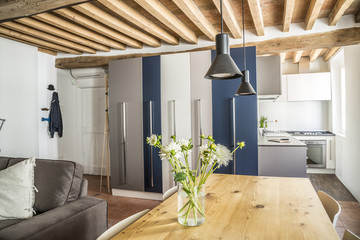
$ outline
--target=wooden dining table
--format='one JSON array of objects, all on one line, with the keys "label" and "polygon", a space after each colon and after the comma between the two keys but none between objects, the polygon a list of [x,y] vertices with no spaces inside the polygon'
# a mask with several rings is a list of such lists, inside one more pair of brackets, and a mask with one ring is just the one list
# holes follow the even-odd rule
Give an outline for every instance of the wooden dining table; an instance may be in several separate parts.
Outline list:
[{"label": "wooden dining table", "polygon": [[271,240],[300,240],[304,239],[315,240],[329,240],[340,239],[308,178],[268,177],[236,175],[213,174],[208,179],[205,186],[205,217],[205,223],[196,227],[188,227],[180,225],[177,220],[177,192],[172,196],[112,238],[113,239],[151,239],[158,240],[167,239],[171,240],[175,239],[235,239],[254,240],[258,239]]}]

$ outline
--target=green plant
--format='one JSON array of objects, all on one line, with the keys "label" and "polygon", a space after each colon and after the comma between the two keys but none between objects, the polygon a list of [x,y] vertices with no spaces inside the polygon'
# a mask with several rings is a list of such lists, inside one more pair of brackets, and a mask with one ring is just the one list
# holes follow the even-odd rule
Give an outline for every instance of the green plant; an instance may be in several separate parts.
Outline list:
[{"label": "green plant", "polygon": [[268,117],[262,116],[260,118],[260,128],[265,128],[263,127],[267,128],[267,123],[265,121],[268,119],[266,118]]}]

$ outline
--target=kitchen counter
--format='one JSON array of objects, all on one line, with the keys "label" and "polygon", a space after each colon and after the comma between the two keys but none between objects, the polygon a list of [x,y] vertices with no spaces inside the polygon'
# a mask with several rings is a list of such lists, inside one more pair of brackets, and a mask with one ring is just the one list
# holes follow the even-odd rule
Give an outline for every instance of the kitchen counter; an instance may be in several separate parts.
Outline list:
[{"label": "kitchen counter", "polygon": [[[291,147],[305,147],[306,145],[306,144],[293,137],[289,135],[287,136],[263,136],[265,137],[259,136],[258,141],[258,146],[268,146]],[[288,143],[281,143],[269,141],[269,139],[283,139],[281,138],[285,138],[290,140],[290,142]]]}]

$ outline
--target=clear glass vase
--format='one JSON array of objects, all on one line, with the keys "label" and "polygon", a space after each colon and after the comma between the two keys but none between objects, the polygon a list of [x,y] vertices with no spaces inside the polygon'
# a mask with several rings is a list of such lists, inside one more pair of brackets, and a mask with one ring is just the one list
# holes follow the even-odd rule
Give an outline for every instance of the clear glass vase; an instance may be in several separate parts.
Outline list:
[{"label": "clear glass vase", "polygon": [[178,222],[185,226],[197,226],[203,224],[205,221],[205,189],[204,185],[198,186],[194,186],[184,185],[179,183],[178,188]]}]

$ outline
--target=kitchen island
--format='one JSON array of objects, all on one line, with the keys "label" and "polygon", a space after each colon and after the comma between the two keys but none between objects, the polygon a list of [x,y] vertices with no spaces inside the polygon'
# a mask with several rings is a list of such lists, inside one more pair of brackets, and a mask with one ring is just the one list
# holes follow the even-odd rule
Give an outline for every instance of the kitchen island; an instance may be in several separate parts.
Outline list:
[{"label": "kitchen island", "polygon": [[260,136],[258,140],[258,156],[259,160],[258,165],[258,172],[260,176],[294,177],[306,177],[306,144],[300,141],[286,133],[281,136],[283,134],[277,134],[277,136]]}]

